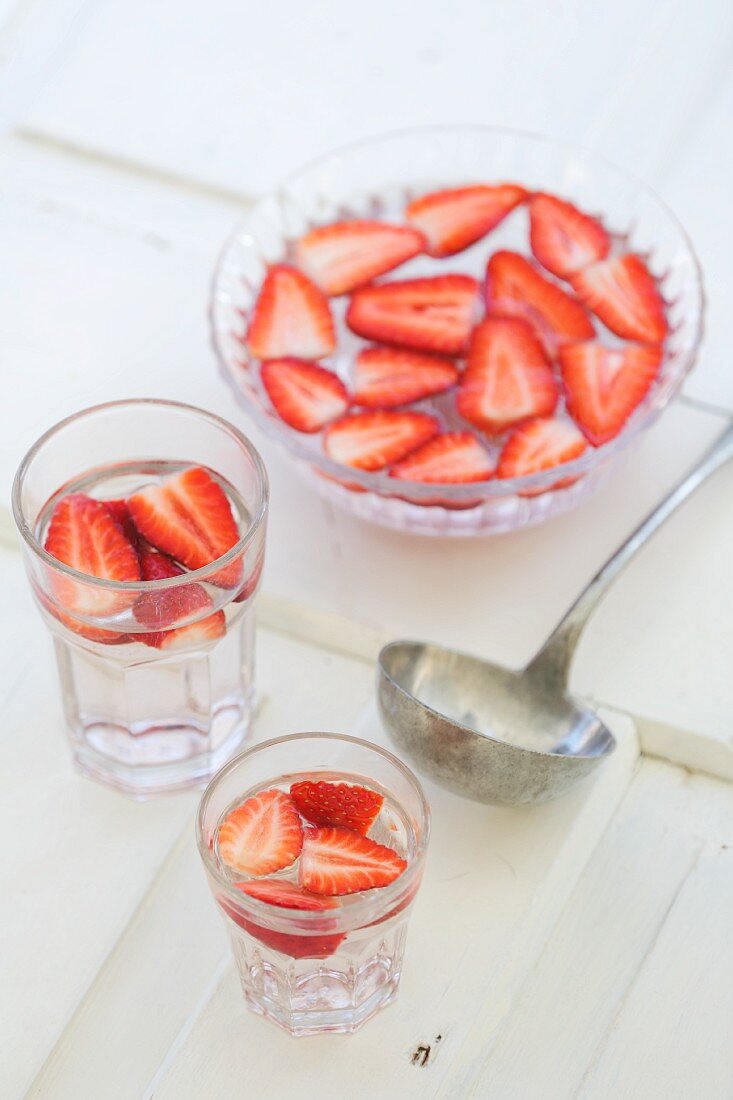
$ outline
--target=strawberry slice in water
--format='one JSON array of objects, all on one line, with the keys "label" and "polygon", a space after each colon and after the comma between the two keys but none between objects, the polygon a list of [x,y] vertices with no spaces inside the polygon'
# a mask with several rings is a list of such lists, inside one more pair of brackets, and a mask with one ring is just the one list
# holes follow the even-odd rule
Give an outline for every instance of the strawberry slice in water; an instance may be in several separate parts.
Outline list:
[{"label": "strawberry slice in water", "polygon": [[353,380],[353,399],[355,404],[367,408],[392,408],[408,404],[442,392],[454,385],[458,378],[457,368],[450,359],[434,355],[383,346],[374,346],[362,350],[356,357]]},{"label": "strawberry slice in water", "polygon": [[451,356],[462,354],[467,348],[472,328],[480,313],[479,286],[475,279],[461,274],[447,274],[434,277],[392,282],[363,288],[352,296],[345,319],[353,332],[375,342],[390,344]]},{"label": "strawberry slice in water", "polygon": [[335,223],[313,229],[298,241],[295,251],[297,264],[318,287],[330,296],[348,293],[396,267],[419,253],[424,245],[422,234],[409,227],[391,225],[373,220],[355,220]]},{"label": "strawberry slice in water", "polygon": [[319,431],[323,426],[345,413],[349,405],[348,393],[338,376],[333,372],[313,363],[293,358],[281,358],[267,361],[263,365],[261,371],[262,382],[277,413],[288,425],[301,432],[310,433]]},{"label": "strawberry slice in water", "polygon": [[467,365],[461,379],[456,408],[464,418],[484,432],[499,433],[526,419],[552,415],[557,402],[558,391],[549,359],[531,326],[520,318],[504,317],[489,317],[474,330]]},{"label": "strawberry slice in water", "polygon": [[[165,479],[160,483],[133,494],[127,502],[134,524],[142,536],[156,548],[191,569],[197,569],[210,564],[227,552],[239,540],[239,531],[226,495],[220,484],[203,467],[191,467]],[[241,577],[241,562],[234,562],[211,579],[226,587],[235,585]]]},{"label": "strawberry slice in water", "polygon": [[595,447],[617,436],[632,413],[642,401],[659,372],[662,356],[661,348],[657,346],[630,344],[617,348],[608,348],[596,342],[591,342],[562,348],[560,356],[563,384],[566,390],[568,410],[585,435]]},{"label": "strawberry slice in water", "polygon": [[345,465],[368,471],[376,471],[402,459],[437,434],[440,428],[439,422],[427,414],[416,412],[375,411],[349,415],[331,425],[324,434],[324,448],[328,456]]},{"label": "strawberry slice in water", "polygon": [[305,830],[299,869],[299,884],[312,893],[336,896],[387,886],[403,873],[408,865],[395,851],[349,829],[341,827],[325,827]]},{"label": "strawberry slice in water", "polygon": [[320,826],[342,826],[366,835],[381,811],[384,800],[383,796],[372,790],[359,785],[306,780],[291,784],[290,794],[299,813],[311,823]]},{"label": "strawberry slice in water", "polygon": [[[499,459],[496,474],[497,478],[510,478],[528,475],[569,462],[578,457],[586,450],[587,444],[582,434],[572,422],[549,418],[532,420],[514,429],[505,444]],[[539,489],[521,490],[519,496],[534,496],[550,490],[568,486],[574,482],[576,478],[565,478]]]},{"label": "strawberry slice in water", "polygon": [[535,257],[545,268],[558,277],[567,279],[589,265],[606,257],[610,247],[610,239],[603,225],[596,219],[582,212],[572,204],[551,194],[537,193],[530,200],[530,235],[531,247]]},{"label": "strawberry slice in water", "polygon": [[[54,508],[46,535],[44,546],[47,552],[62,563],[92,578],[120,582],[133,582],[140,579],[140,569],[136,551],[105,504],[80,493],[75,493],[62,498]],[[130,605],[134,596],[128,598],[120,591],[105,590],[55,572],[51,578],[55,596],[64,610],[92,617],[111,615]],[[80,624],[78,633],[84,633],[84,624]]]},{"label": "strawberry slice in water", "polygon": [[668,329],[663,301],[655,279],[639,256],[631,253],[588,266],[572,278],[571,283],[579,298],[612,332],[626,339],[653,344],[662,343],[666,336]]},{"label": "strawberry slice in water", "polygon": [[139,533],[134,524],[126,501],[122,499],[104,501],[106,506],[116,520],[120,525],[124,534],[133,547],[139,552],[141,547],[141,542]]},{"label": "strawberry slice in water", "polygon": [[[292,958],[325,958],[335,953],[346,935],[331,930],[337,925],[333,916],[308,922],[308,927],[295,929],[290,932],[279,931],[262,925],[223,898],[219,898],[219,903],[228,915],[241,927],[263,944]],[[311,894],[295,884],[286,881],[265,879],[233,884],[235,888],[248,896],[279,908],[311,912],[328,912],[341,908],[335,899]]]},{"label": "strawberry slice in water", "polygon": [[500,250],[492,256],[488,264],[486,278],[487,307],[491,315],[518,315],[529,321],[536,329],[551,353],[561,344],[592,339],[595,334],[593,325],[582,304],[556,284],[543,276],[531,263],[518,253]]},{"label": "strawberry slice in water", "polygon": [[460,484],[488,480],[494,475],[495,463],[476,437],[471,432],[457,432],[443,433],[416,450],[405,459],[393,466],[390,472],[392,477],[406,481],[443,484]]},{"label": "strawberry slice in water", "polygon": [[442,257],[452,255],[463,250],[486,235],[526,198],[527,193],[524,188],[513,184],[467,186],[434,192],[413,200],[406,208],[407,221],[423,234],[427,242],[426,252],[433,257]]},{"label": "strawberry slice in water", "polygon": [[[171,587],[155,592],[146,592],[139,596],[133,608],[133,613],[138,622],[152,629],[167,629],[203,609],[211,607],[212,601],[201,585],[194,583]],[[184,571],[165,555],[154,551],[142,550],[140,554],[141,579],[145,581],[161,580],[184,575]]]},{"label": "strawberry slice in water", "polygon": [[328,302],[322,291],[300,271],[290,265],[279,264],[270,268],[262,286],[251,316],[246,342],[251,354],[262,360],[286,357],[294,357],[307,360],[318,359],[328,355],[334,350],[336,342],[334,326]]},{"label": "strawberry slice in water", "polygon": [[227,815],[218,830],[218,853],[224,864],[235,872],[252,875],[266,875],[290,866],[301,853],[303,833],[299,815],[291,798],[279,789],[270,789],[253,796]]}]

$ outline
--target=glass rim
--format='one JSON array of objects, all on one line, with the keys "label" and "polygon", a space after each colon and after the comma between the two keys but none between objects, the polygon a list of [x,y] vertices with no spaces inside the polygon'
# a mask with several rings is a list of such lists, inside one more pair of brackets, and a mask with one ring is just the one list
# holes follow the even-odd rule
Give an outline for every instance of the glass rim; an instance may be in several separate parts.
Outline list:
[{"label": "glass rim", "polygon": [[[269,480],[263,460],[255,446],[241,431],[228,421],[214,413],[186,403],[156,398],[128,398],[94,405],[81,409],[57,422],[44,432],[32,445],[21,460],[14,478],[11,495],[12,510],[17,529],[32,553],[52,569],[90,586],[108,590],[125,591],[140,590],[144,592],[169,589],[196,581],[203,581],[240,556],[251,542],[266,517],[269,500]],[[137,406],[147,406],[178,411],[199,417],[228,432],[249,456],[257,475],[259,495],[257,508],[245,531],[234,545],[223,555],[195,570],[185,571],[179,576],[147,581],[117,581],[94,577],[67,565],[48,553],[37,538],[24,513],[21,498],[24,481],[30,466],[45,444],[63,429],[81,419],[105,411]]]},{"label": "glass rim", "polygon": [[[397,128],[368,135],[325,151],[290,171],[279,184],[257,199],[224,242],[212,274],[209,313],[212,344],[223,374],[240,405],[263,431],[297,461],[311,466],[315,472],[337,481],[347,481],[385,497],[424,505],[437,495],[453,503],[469,502],[479,493],[483,504],[532,490],[549,491],[558,479],[575,478],[591,473],[616,457],[652,426],[674,397],[679,393],[696,360],[704,333],[706,298],[701,264],[689,234],[677,215],[654,187],[592,148],[527,129],[479,123],[439,123]],[[421,482],[395,479],[385,470],[365,471],[337,462],[325,453],[313,449],[270,410],[262,406],[242,389],[218,323],[218,307],[229,299],[224,285],[232,253],[242,240],[251,237],[250,227],[259,210],[274,200],[280,202],[303,177],[343,157],[395,140],[428,137],[432,134],[477,135],[513,138],[582,158],[615,175],[645,194],[659,207],[680,236],[694,271],[696,301],[690,341],[673,354],[677,363],[674,374],[649,391],[619,435],[598,447],[588,444],[583,453],[576,458],[547,469],[512,477],[490,479],[462,484]]]},{"label": "glass rim", "polygon": [[[311,731],[285,735],[259,743],[236,755],[211,778],[201,797],[195,819],[196,843],[206,871],[216,883],[219,891],[239,908],[245,907],[254,913],[269,918],[270,924],[284,928],[294,919],[306,926],[311,923],[316,931],[322,931],[323,910],[311,911],[274,907],[268,903],[237,890],[219,867],[205,838],[204,818],[216,787],[244,761],[262,752],[285,743],[314,739],[349,743],[376,753],[395,767],[412,785],[418,797],[423,824],[420,835],[416,837],[416,850],[405,871],[389,885],[378,890],[378,896],[362,898],[352,902],[347,909],[328,911],[336,919],[346,917],[350,926],[373,922],[375,911],[389,910],[404,893],[409,896],[415,880],[419,881],[429,841],[431,828],[431,815],[430,806],[419,778],[401,759],[387,749],[366,740],[346,734]],[[372,921],[358,919],[371,916]]]}]

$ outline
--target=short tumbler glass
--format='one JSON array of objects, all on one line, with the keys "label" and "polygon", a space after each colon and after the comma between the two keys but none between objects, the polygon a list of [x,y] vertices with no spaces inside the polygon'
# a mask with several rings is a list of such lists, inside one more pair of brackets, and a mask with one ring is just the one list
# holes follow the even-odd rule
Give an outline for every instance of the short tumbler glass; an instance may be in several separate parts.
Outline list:
[{"label": "short tumbler glass", "polygon": [[[183,404],[154,400],[129,400],[89,408],[57,424],[38,440],[22,461],[13,486],[13,511],[23,542],[24,561],[37,604],[53,636],[67,727],[75,763],[79,770],[137,799],[202,784],[241,746],[250,726],[253,697],[254,625],[253,606],[263,562],[268,496],[267,476],[259,453],[239,431],[215,415]],[[211,565],[170,578],[144,582],[115,582],[96,579],[68,567],[44,550],[44,537],[53,506],[64,495],[78,491],[103,500],[120,498],[187,466],[204,466],[216,476],[228,497],[241,533],[236,545]],[[134,614],[143,598],[161,607],[183,607],[192,588],[196,589],[195,609],[175,620],[175,644],[162,644]],[[216,629],[195,628],[207,619]]]},{"label": "short tumbler glass", "polygon": [[[430,810],[418,779],[396,756],[373,744],[348,736],[320,733],[300,733],[265,742],[235,757],[212,780],[202,798],[196,823],[197,842],[211,889],[226,924],[247,1005],[296,1037],[324,1032],[354,1032],[373,1015],[395,999],[400,981],[409,914],[422,878],[430,828]],[[287,790],[292,782],[304,778],[361,783],[379,791],[386,800],[369,837],[396,849],[409,865],[389,887],[339,897],[337,909],[306,911],[276,907],[241,892],[217,859],[215,840],[218,825],[229,810],[255,792],[275,786]],[[278,873],[277,878],[292,877],[292,870]]]}]

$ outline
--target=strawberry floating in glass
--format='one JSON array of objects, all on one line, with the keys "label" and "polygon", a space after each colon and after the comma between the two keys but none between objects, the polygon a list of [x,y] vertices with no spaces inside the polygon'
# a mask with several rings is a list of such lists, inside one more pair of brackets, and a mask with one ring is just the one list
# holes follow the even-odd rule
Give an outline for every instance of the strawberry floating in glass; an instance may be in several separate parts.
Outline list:
[{"label": "strawberry floating in glass", "polygon": [[66,720],[74,761],[80,771],[137,798],[200,784],[242,744],[250,725],[253,692],[254,600],[263,562],[268,490],[265,470],[253,446],[231,424],[200,410],[168,401],[122,401],[85,410],[56,425],[37,442],[20,465],[13,489],[14,514],[22,537],[25,563],[36,601],[54,638]]},{"label": "strawberry floating in glass", "polygon": [[202,798],[197,819],[197,842],[212,893],[226,924],[248,1006],[294,1035],[353,1031],[397,996],[408,920],[422,875],[429,834],[429,809],[418,780],[395,756],[375,745],[346,736],[313,733],[287,736],[255,747],[233,759],[212,780]]},{"label": "strawberry floating in glass", "polygon": [[[312,488],[352,513],[385,525],[427,534],[468,536],[515,529],[566,511],[592,492],[612,468],[616,456],[651,423],[675,394],[694,360],[701,332],[702,292],[696,258],[679,224],[652,191],[581,149],[510,131],[479,127],[441,127],[378,137],[334,153],[304,168],[256,205],[225,251],[217,273],[211,312],[215,346],[235,393],[267,432],[285,447]],[[557,437],[583,435],[585,447],[541,446],[541,461],[517,463],[502,457],[515,431],[537,419],[557,422]],[[433,444],[410,429],[412,415],[428,416],[437,424],[436,443],[423,462],[422,448]],[[392,423],[396,450],[378,445],[392,413],[403,418]]]}]

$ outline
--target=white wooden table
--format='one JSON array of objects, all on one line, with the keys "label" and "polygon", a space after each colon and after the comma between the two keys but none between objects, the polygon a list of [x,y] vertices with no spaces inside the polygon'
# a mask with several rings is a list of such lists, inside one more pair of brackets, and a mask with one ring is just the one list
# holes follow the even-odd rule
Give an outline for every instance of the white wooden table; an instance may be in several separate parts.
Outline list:
[{"label": "white wooden table", "polygon": [[[213,258],[246,202],[302,160],[343,140],[387,128],[429,121],[502,122],[584,141],[651,181],[676,210],[696,241],[708,281],[708,334],[700,363],[677,402],[610,485],[575,513],[540,529],[471,544],[418,540],[363,525],[336,512],[300,485],[276,450],[255,435],[272,475],[272,512],[258,639],[260,703],[256,739],[307,728],[348,730],[382,740],[372,701],[373,658],[381,642],[399,634],[439,639],[516,666],[534,651],[598,565],[722,430],[733,411],[732,225],[733,9],[727,0],[618,0],[613,6],[570,0],[558,4],[481,2],[373,4],[167,0],[0,0],[0,342],[5,396],[0,405],[0,476],[6,501],[14,468],[27,445],[59,416],[99,400],[136,395],[175,396],[241,419],[215,372],[204,318]],[[7,509],[0,509],[5,600],[0,646],[0,823],[0,1097],[89,1098],[329,1097],[563,1100],[567,1097],[730,1098],[733,1094],[733,681],[730,676],[733,594],[733,470],[723,470],[668,525],[616,585],[586,632],[572,686],[603,705],[621,749],[594,783],[557,804],[524,812],[473,806],[431,787],[436,825],[426,880],[413,918],[400,1000],[355,1037],[292,1041],[244,1011],[226,943],[192,844],[193,794],[139,807],[75,776],[69,767],[49,643],[27,592]]]}]

